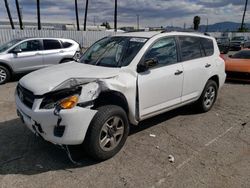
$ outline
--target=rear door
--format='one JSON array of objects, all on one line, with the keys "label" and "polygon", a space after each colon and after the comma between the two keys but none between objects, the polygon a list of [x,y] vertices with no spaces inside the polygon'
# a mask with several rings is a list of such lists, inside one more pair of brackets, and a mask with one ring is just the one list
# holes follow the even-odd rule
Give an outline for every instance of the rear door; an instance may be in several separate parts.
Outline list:
[{"label": "rear door", "polygon": [[44,61],[44,65],[47,66],[58,64],[59,64],[63,57],[64,50],[63,49],[60,41],[55,39],[43,39],[43,47],[44,49],[42,53],[43,55]]},{"label": "rear door", "polygon": [[[42,52],[42,48],[41,41],[39,40],[28,40],[23,42],[22,42],[9,52],[11,54],[10,57],[10,61],[12,64],[13,68],[15,72],[22,72],[31,71],[44,67],[43,60]],[[15,51],[16,53],[13,52]]]},{"label": "rear door", "polygon": [[[184,78],[182,96],[182,102],[187,102],[194,99],[198,98],[203,90],[208,79],[211,71],[211,68],[214,66],[213,61],[209,56],[213,54],[213,42],[211,39],[211,43],[206,43],[208,39],[203,38],[199,37],[187,36],[179,36],[179,40],[181,53],[181,58],[183,65],[184,73]],[[207,48],[206,53],[204,49],[204,48]]]},{"label": "rear door", "polygon": [[177,49],[177,45],[175,37],[167,37],[159,40],[154,43],[146,53],[143,59],[144,61],[148,59],[154,58],[158,60],[159,64],[158,66],[152,68],[147,71],[142,73],[138,73],[138,83],[139,105],[139,111],[140,119],[144,119],[153,115],[158,114],[168,108],[180,103],[181,99],[183,79],[183,68],[182,64],[178,60]]}]

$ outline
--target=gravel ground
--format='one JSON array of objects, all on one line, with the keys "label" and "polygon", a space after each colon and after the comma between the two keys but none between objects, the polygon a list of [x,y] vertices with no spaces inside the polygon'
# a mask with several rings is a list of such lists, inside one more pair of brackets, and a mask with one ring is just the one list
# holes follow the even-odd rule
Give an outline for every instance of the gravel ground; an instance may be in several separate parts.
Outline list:
[{"label": "gravel ground", "polygon": [[[96,163],[83,155],[80,160],[81,165],[75,165],[70,162],[64,151],[34,136],[21,122],[16,115],[14,100],[14,90],[17,83],[13,82],[0,86],[0,188],[11,187],[25,188],[48,187],[131,187],[171,187],[200,188],[204,187],[221,188],[250,187],[250,96],[250,86],[242,83],[227,83],[221,90],[217,101],[214,107],[210,112],[203,114],[198,114],[189,106],[172,111],[140,123],[138,127],[132,127],[130,135],[124,148],[113,158],[104,162]],[[169,154],[176,158],[172,164],[168,159]],[[149,135],[154,133],[155,137]]]}]

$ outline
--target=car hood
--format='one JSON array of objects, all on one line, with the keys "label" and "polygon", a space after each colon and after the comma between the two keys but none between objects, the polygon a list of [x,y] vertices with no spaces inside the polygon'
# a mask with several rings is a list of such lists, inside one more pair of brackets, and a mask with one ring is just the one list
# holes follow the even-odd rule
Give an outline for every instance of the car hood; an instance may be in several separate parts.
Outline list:
[{"label": "car hood", "polygon": [[65,81],[73,78],[82,79],[88,81],[88,80],[101,79],[110,78],[115,76],[119,74],[120,68],[111,68],[91,65],[73,62],[69,62],[71,63],[68,63],[57,65],[39,70],[31,73],[25,76],[19,81],[20,85],[29,90],[33,92],[34,95],[42,95],[51,91]]}]

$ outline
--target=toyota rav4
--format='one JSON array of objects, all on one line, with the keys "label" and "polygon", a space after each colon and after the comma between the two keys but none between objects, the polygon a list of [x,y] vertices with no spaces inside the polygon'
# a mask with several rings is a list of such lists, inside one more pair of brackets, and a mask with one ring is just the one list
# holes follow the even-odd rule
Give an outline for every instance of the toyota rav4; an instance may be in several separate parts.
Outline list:
[{"label": "toyota rav4", "polygon": [[173,32],[166,33],[146,32],[120,34],[112,37],[106,37],[96,42],[83,54],[78,63],[71,62],[36,71],[27,75],[20,80],[17,87],[15,96],[18,114],[31,131],[52,143],[62,145],[82,145],[90,156],[98,160],[105,160],[115,155],[123,146],[129,133],[129,125],[137,125],[141,121],[178,107],[192,103],[202,112],[206,112],[210,110],[216,100],[217,95],[225,80],[225,65],[214,38],[200,34]]}]

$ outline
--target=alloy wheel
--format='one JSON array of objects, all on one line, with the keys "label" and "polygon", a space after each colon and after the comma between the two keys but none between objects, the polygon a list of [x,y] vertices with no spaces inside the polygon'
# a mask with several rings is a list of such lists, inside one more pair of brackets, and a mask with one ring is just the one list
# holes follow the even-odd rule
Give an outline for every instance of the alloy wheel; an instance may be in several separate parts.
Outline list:
[{"label": "alloy wheel", "polygon": [[104,123],[104,124],[101,130],[99,138],[99,144],[102,150],[106,151],[110,151],[117,147],[121,141],[124,134],[124,124],[123,120],[119,117],[118,116],[114,116],[110,118]]}]

